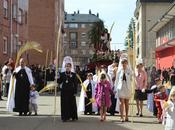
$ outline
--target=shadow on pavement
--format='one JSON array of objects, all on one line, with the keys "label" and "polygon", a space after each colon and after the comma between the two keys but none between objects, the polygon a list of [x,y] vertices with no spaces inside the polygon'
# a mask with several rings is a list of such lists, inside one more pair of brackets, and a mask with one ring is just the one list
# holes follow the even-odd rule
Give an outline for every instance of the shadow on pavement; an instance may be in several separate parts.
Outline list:
[{"label": "shadow on pavement", "polygon": [[136,123],[141,124],[159,124],[159,123],[155,121],[156,122],[153,122],[149,121],[151,122],[139,121],[133,121],[133,123],[134,123],[138,124]]},{"label": "shadow on pavement", "polygon": [[[94,129],[101,130],[130,130],[126,128],[125,128],[117,123],[111,122],[112,121],[101,122],[100,123],[99,118],[89,117],[80,117],[78,121],[74,122],[67,122],[63,123],[60,118],[60,116],[57,116],[54,122],[54,118],[50,116],[44,117],[40,116],[32,117],[34,116],[30,116],[28,117],[1,117],[0,120],[0,130],[96,130]],[[13,119],[15,118],[15,120]]]}]

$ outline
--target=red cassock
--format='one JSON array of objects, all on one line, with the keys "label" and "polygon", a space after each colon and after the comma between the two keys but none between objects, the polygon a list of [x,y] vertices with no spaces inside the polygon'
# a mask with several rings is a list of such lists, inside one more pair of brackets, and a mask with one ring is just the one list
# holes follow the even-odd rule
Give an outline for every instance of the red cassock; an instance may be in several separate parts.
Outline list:
[{"label": "red cassock", "polygon": [[157,116],[158,119],[161,120],[162,114],[162,109],[161,100],[164,101],[162,100],[167,101],[168,99],[168,94],[167,96],[166,92],[161,93],[163,92],[159,92],[154,95],[154,100],[158,111]]}]

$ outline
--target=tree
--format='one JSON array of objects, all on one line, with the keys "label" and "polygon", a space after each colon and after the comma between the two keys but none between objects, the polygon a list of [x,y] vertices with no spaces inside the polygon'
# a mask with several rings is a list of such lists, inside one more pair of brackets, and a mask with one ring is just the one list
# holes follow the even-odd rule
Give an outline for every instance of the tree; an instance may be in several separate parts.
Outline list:
[{"label": "tree", "polygon": [[127,35],[125,39],[125,45],[128,49],[128,44],[130,48],[133,48],[134,40],[135,24],[135,22],[133,18],[132,17],[128,28]]},{"label": "tree", "polygon": [[88,34],[90,41],[90,45],[92,45],[93,43],[95,50],[99,50],[100,49],[100,45],[101,35],[105,28],[104,26],[104,22],[101,20],[99,21],[94,23],[91,30],[88,32]]}]

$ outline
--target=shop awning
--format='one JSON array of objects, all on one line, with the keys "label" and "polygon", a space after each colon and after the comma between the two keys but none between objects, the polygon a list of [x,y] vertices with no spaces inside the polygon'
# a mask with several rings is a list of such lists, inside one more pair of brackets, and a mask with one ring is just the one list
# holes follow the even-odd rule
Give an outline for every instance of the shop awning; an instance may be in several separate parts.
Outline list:
[{"label": "shop awning", "polygon": [[157,32],[158,31],[168,23],[169,21],[175,17],[175,1],[169,8],[163,16],[151,27],[149,31],[152,31]]},{"label": "shop awning", "polygon": [[161,45],[156,48],[156,52],[161,51],[168,48],[175,47],[175,38]]}]

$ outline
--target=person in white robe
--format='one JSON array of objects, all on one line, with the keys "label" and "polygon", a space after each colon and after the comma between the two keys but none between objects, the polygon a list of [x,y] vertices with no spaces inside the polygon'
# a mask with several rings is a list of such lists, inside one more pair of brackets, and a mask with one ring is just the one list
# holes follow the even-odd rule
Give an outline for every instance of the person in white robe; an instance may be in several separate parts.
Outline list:
[{"label": "person in white robe", "polygon": [[88,73],[87,78],[83,83],[84,87],[84,89],[82,86],[81,91],[79,102],[78,111],[79,112],[84,112],[85,116],[87,113],[92,114],[93,112],[97,112],[98,110],[96,103],[87,104],[90,103],[90,99],[95,97],[95,91],[96,83],[97,82],[93,81],[93,75],[92,73]]},{"label": "person in white robe", "polygon": [[[112,89],[114,92],[114,86],[116,78],[116,74],[118,67],[118,63],[114,60],[112,64],[108,66],[108,70],[107,74],[109,75],[111,82]],[[116,101],[117,100],[115,96],[115,95],[112,94],[111,96],[111,100],[112,104],[109,110],[108,111],[111,115],[115,115]]]},{"label": "person in white robe", "polygon": [[[119,109],[121,118],[120,120],[121,122],[128,121],[129,104],[129,100],[131,97],[132,89],[131,82],[132,76],[132,72],[128,58],[128,55],[124,53],[124,54],[121,55],[119,65],[116,76],[115,87],[116,97],[120,99],[118,100],[117,101],[117,105],[116,107],[117,109],[119,104]],[[124,118],[124,107],[125,109],[125,121]]]},{"label": "person in white robe", "polygon": [[164,119],[166,120],[165,123],[166,123],[165,126],[165,130],[175,130],[175,87],[173,90],[172,88],[169,98],[170,99],[166,102],[168,103],[164,103],[165,115],[166,118]]},{"label": "person in white robe", "polygon": [[19,67],[16,68],[13,73],[13,76],[11,77],[9,90],[7,104],[7,110],[10,112],[19,112],[19,116],[21,116],[23,113],[26,116],[29,111],[29,102],[30,86],[33,85],[34,85],[31,69],[26,66],[23,58],[21,58],[19,64],[20,64]]},{"label": "person in white robe", "polygon": [[96,66],[95,75],[93,75],[93,81],[97,83],[100,79],[99,78],[99,77],[101,70],[100,68]]}]

